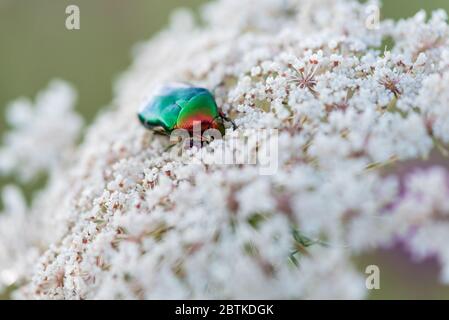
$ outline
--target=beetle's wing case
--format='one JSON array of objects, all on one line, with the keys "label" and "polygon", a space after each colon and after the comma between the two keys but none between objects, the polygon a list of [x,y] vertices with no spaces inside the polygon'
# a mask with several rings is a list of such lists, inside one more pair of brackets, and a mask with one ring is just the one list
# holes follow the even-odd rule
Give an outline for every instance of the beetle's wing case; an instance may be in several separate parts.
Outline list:
[{"label": "beetle's wing case", "polygon": [[178,126],[183,127],[188,127],[192,126],[194,121],[205,121],[211,123],[215,118],[219,117],[219,113],[217,107],[213,98],[210,92],[201,90],[192,97],[182,108],[179,114],[178,119]]}]

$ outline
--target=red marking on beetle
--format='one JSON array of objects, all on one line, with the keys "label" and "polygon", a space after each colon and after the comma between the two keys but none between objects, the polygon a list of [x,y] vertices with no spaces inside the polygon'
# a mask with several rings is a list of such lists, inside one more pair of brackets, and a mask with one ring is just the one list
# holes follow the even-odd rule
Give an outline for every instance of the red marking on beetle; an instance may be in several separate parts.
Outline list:
[{"label": "red marking on beetle", "polygon": [[201,123],[201,130],[202,132],[207,130],[211,128],[218,129],[218,125],[216,121],[209,115],[205,115],[197,114],[199,115],[194,115],[190,117],[185,121],[180,123],[175,128],[188,130],[191,134],[198,123]]}]

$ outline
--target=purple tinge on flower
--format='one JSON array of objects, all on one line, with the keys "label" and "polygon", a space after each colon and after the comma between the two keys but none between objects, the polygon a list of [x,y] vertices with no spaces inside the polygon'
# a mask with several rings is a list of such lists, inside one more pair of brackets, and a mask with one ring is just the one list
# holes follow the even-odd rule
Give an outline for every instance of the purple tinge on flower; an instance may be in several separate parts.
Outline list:
[{"label": "purple tinge on flower", "polygon": [[421,259],[431,256],[436,256],[442,262],[443,270],[443,278],[447,273],[447,260],[446,247],[445,243],[449,240],[449,234],[445,231],[449,224],[449,171],[442,167],[429,167],[431,168],[413,170],[403,177],[403,190],[395,205],[391,210],[392,217],[391,222],[394,226],[392,235],[395,242],[399,241],[405,245],[414,257]]}]

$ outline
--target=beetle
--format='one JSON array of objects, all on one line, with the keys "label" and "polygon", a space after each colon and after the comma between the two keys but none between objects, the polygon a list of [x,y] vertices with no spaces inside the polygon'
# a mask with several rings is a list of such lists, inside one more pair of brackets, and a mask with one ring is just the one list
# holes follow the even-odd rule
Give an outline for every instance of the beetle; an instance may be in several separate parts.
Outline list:
[{"label": "beetle", "polygon": [[209,90],[204,88],[185,85],[172,85],[165,87],[158,93],[147,103],[143,107],[138,113],[138,117],[141,123],[148,129],[164,135],[169,135],[174,129],[185,129],[192,135],[195,122],[201,122],[201,133],[209,129],[217,129],[223,136],[225,133],[224,121],[232,123],[233,128],[236,128],[235,123],[222,112],[218,107],[212,94]]}]

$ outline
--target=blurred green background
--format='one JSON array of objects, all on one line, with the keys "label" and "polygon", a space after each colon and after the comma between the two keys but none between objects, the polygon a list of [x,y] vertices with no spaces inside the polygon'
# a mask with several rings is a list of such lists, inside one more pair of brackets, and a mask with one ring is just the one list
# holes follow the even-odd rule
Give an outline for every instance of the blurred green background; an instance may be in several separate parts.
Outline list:
[{"label": "blurred green background", "polygon": [[[167,23],[170,11],[179,6],[196,8],[207,0],[93,0],[0,0],[0,135],[5,129],[4,108],[8,102],[21,96],[34,97],[39,90],[45,88],[50,80],[56,77],[67,80],[75,86],[79,94],[77,109],[84,117],[87,122],[92,120],[99,109],[108,104],[112,97],[112,84],[116,76],[130,64],[131,60],[130,50],[136,42],[147,39]],[[371,298],[449,298],[449,290],[437,285],[438,269],[435,261],[430,260],[417,264],[412,264],[409,257],[399,247],[394,250],[383,250],[372,255],[358,258],[357,263],[362,271],[367,264],[378,264],[381,270],[381,290],[371,292]],[[382,17],[397,18],[410,16],[420,9],[431,11],[438,8],[444,8],[449,12],[449,0],[383,0]],[[69,31],[65,28],[65,8],[71,4],[79,5],[81,13],[81,30]],[[38,181],[24,187],[29,198],[31,192],[40,182]],[[0,187],[6,183],[14,181],[13,177],[0,179]]]}]

